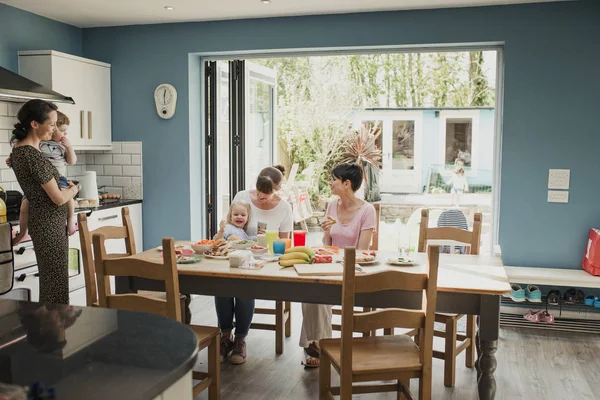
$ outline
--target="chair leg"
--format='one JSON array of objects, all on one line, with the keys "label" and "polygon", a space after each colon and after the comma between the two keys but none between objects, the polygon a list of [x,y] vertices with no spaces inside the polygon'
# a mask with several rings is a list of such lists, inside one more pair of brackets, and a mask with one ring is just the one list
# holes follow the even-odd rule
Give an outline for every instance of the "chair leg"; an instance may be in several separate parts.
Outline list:
[{"label": "chair leg", "polygon": [[425,368],[419,380],[419,397],[418,395],[419,400],[431,400],[432,396],[432,371],[430,366],[429,368]]},{"label": "chair leg", "polygon": [[[371,333],[373,332],[367,331],[366,332],[362,332],[362,337],[367,337],[374,336],[376,335]],[[368,312],[372,310],[371,308],[362,307],[362,312]]]},{"label": "chair leg", "polygon": [[320,355],[319,378],[319,400],[328,400],[330,391],[331,379],[331,362],[328,356],[322,351]]},{"label": "chair leg", "polygon": [[384,335],[393,335],[393,328],[385,328],[384,331]]},{"label": "chair leg", "polygon": [[454,387],[455,383],[456,357],[457,333],[457,321],[453,318],[448,318],[446,321],[445,348],[444,357],[444,385],[447,387]]},{"label": "chair leg", "polygon": [[285,325],[285,337],[291,337],[291,325],[292,311],[291,302],[285,302],[285,311],[287,314],[287,319]]},{"label": "chair leg", "polygon": [[275,325],[276,343],[276,354],[283,354],[284,348],[284,338],[285,334],[284,321],[284,305],[282,301],[276,301],[275,317],[276,321]]},{"label": "chair leg", "polygon": [[217,335],[211,342],[208,347],[208,374],[212,379],[212,381],[208,389],[209,389],[208,396],[209,400],[219,400],[220,398],[220,335]]},{"label": "chair leg", "polygon": [[465,366],[469,368],[473,368],[475,363],[475,334],[476,316],[471,315],[467,315],[467,330],[466,335],[470,342],[469,346],[465,350]]},{"label": "chair leg", "polygon": [[398,380],[397,384],[398,384],[397,400],[409,400],[409,397],[406,396],[404,392],[403,385],[408,391],[410,386],[410,382],[409,378],[404,380]]}]

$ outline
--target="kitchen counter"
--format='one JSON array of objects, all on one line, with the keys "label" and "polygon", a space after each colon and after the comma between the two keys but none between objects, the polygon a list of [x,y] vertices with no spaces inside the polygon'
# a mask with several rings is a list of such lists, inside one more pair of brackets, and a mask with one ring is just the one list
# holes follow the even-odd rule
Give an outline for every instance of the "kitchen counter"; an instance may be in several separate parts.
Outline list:
[{"label": "kitchen counter", "polygon": [[47,388],[54,388],[58,400],[153,399],[175,384],[190,372],[197,358],[198,346],[195,334],[186,326],[176,321],[150,314],[112,310],[95,307],[78,307],[0,300],[0,382],[26,386],[38,383]]},{"label": "kitchen counter", "polygon": [[129,205],[142,203],[142,200],[126,199],[121,199],[117,201],[102,203],[96,207],[84,207],[75,209],[75,213],[78,213],[92,211],[96,211],[108,209],[125,206]]}]

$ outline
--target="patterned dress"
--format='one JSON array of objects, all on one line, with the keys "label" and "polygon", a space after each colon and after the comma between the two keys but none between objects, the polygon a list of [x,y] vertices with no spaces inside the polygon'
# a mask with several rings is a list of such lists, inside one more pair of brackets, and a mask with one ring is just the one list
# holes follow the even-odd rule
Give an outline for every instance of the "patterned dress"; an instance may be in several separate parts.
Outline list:
[{"label": "patterned dress", "polygon": [[59,181],[60,176],[57,170],[42,154],[38,149],[28,145],[13,148],[12,155],[12,166],[19,184],[23,190],[29,202],[29,232],[33,242],[39,270],[40,303],[69,304],[68,249],[68,240],[66,228],[66,221],[68,212],[67,205],[57,206],[50,198],[41,185],[47,183],[52,179]]}]

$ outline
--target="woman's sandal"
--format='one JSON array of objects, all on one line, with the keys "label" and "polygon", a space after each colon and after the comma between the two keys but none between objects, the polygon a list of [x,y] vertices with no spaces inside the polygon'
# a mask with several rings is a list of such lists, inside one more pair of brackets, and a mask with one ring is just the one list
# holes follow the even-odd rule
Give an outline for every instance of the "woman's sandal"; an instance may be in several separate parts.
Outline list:
[{"label": "woman's sandal", "polygon": [[314,342],[309,344],[309,347],[305,348],[305,360],[302,364],[307,368],[315,368],[319,367],[320,363],[320,353],[317,343],[316,345]]}]

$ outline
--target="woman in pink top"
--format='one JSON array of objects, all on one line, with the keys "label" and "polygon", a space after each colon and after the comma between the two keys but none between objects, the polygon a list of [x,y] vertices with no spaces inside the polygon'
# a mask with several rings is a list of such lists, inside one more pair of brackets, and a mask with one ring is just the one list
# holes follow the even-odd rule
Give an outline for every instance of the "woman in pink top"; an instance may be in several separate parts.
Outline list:
[{"label": "woman in pink top", "polygon": [[[342,248],[349,246],[364,250],[369,248],[376,223],[376,216],[374,206],[356,197],[355,193],[360,187],[363,180],[362,169],[356,163],[338,164],[331,172],[330,185],[332,194],[339,196],[329,203],[326,213],[326,219],[321,225],[324,231],[323,244],[336,246]],[[305,349],[305,367],[319,367],[318,340],[331,337],[332,333],[332,308],[328,305],[302,303],[303,321],[299,345]]]}]

